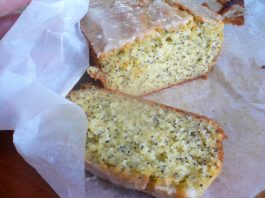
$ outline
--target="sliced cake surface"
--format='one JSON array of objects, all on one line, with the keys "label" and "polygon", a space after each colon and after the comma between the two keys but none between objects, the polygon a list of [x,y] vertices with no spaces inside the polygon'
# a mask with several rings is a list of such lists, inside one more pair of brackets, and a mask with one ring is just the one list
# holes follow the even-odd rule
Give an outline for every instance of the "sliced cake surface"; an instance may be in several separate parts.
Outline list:
[{"label": "sliced cake surface", "polygon": [[152,102],[112,93],[107,91],[91,87],[77,91],[73,91],[68,98],[82,107],[86,113],[88,118],[88,126],[86,150],[86,168],[95,174],[101,177],[128,188],[144,191],[157,197],[199,197],[219,174],[223,163],[223,147],[222,142],[225,137],[225,134],[218,124],[208,118],[169,107]]},{"label": "sliced cake surface", "polygon": [[96,79],[100,79],[106,88],[132,95],[144,95],[170,86],[201,77],[207,76],[220,50],[223,39],[223,23],[220,16],[208,9],[193,2],[183,1],[176,3],[165,2],[160,0],[142,0],[138,1],[122,0],[91,0],[87,15],[81,20],[81,27],[89,42],[91,54],[92,66],[88,70],[89,75]]}]

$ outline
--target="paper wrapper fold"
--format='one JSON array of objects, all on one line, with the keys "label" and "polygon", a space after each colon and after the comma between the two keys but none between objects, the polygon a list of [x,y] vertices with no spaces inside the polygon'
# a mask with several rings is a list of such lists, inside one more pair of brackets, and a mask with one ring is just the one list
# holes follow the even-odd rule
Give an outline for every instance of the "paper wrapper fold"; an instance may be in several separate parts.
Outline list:
[{"label": "paper wrapper fold", "polygon": [[31,164],[50,185],[60,197],[85,197],[84,162],[85,135],[87,127],[87,121],[86,116],[82,109],[64,98],[64,97],[72,88],[85,72],[88,65],[88,49],[84,38],[79,27],[79,22],[87,11],[88,1],[80,0],[73,1],[67,0],[33,0],[23,13],[16,23],[0,42],[0,129],[15,129],[14,138],[14,142],[17,150],[29,164]]}]

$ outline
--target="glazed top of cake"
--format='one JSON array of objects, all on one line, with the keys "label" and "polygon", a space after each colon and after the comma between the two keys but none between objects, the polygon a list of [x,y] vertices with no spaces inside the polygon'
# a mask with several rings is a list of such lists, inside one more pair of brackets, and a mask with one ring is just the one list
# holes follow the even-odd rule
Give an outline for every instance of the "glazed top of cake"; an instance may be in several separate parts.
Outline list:
[{"label": "glazed top of cake", "polygon": [[[94,49],[98,57],[103,53],[111,50],[115,48],[118,48],[127,43],[133,42],[137,38],[141,38],[144,36],[152,33],[155,28],[167,28],[176,27],[182,24],[185,24],[191,20],[192,20],[192,15],[174,8],[168,4],[160,0],[140,0],[136,1],[126,0],[91,0],[89,6],[88,13],[82,21],[82,28]],[[201,16],[205,20],[214,22],[216,19],[216,15],[205,13]],[[195,12],[196,16],[203,8],[196,8],[196,4],[192,3],[185,3],[185,8],[187,4],[191,4],[191,8]]]}]

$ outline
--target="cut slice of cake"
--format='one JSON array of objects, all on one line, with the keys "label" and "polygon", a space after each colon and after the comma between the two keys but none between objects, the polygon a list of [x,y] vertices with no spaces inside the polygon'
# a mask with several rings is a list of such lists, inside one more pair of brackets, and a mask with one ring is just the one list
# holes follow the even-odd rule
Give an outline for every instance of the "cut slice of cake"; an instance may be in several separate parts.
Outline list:
[{"label": "cut slice of cake", "polygon": [[81,20],[81,28],[90,44],[91,65],[95,66],[88,69],[89,75],[96,79],[100,79],[105,88],[136,96],[143,95],[177,84],[190,80],[202,77],[206,77],[213,65],[216,58],[219,53],[223,39],[223,23],[221,17],[212,11],[198,4],[191,2],[169,4],[160,0],[143,0],[139,1],[121,0],[91,0],[87,15]]},{"label": "cut slice of cake", "polygon": [[88,127],[86,149],[86,168],[93,173],[114,183],[125,187],[143,191],[158,197],[199,197],[219,174],[223,163],[223,141],[225,134],[219,125],[214,121],[202,116],[152,102],[106,91],[106,90],[91,87],[71,92],[69,96],[70,100],[82,107],[86,113],[88,118]]},{"label": "cut slice of cake", "polygon": [[[245,20],[244,17],[244,0],[184,0],[186,1],[190,1],[201,4],[201,5],[206,7],[217,13],[221,15],[224,22],[225,23],[227,23],[237,25],[243,25]],[[172,4],[173,2],[177,2],[180,0],[166,0],[166,1],[171,3]]]}]

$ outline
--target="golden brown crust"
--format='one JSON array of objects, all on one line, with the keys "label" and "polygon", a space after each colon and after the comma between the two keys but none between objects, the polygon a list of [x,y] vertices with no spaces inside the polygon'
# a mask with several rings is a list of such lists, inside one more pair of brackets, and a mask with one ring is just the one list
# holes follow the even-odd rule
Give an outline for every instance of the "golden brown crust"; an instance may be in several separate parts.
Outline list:
[{"label": "golden brown crust", "polygon": [[[244,0],[220,0],[218,1],[222,4],[222,8],[219,10],[218,14],[222,15],[222,16],[231,10],[233,10],[235,5],[237,5],[243,8],[244,10]],[[227,17],[224,18],[224,23],[230,23],[236,25],[244,25],[244,21],[245,21],[244,17],[244,13],[239,13],[235,12],[235,14],[233,16]],[[237,15],[239,14],[240,16]]]},{"label": "golden brown crust", "polygon": [[218,14],[222,15],[226,13],[235,5],[241,5],[239,6],[244,7],[244,0],[218,0],[218,1],[222,6],[222,7],[218,12]]},{"label": "golden brown crust", "polygon": [[89,50],[90,54],[89,52],[90,65],[96,65],[100,67],[99,61],[98,61],[96,53],[92,45],[91,44],[91,43],[88,39],[87,41],[89,48]]},{"label": "golden brown crust", "polygon": [[244,20],[245,22],[244,16],[238,16],[236,17],[225,18],[224,20],[224,23],[228,24],[232,24],[240,26],[244,25]]},{"label": "golden brown crust", "polygon": [[186,198],[185,194],[182,193],[177,191],[174,195],[170,195],[165,192],[158,189],[156,189],[156,182],[151,180],[149,175],[144,175],[137,173],[120,172],[117,168],[108,166],[104,164],[99,164],[95,162],[92,161],[94,160],[89,160],[89,158],[86,154],[86,161],[85,166],[86,170],[87,170],[99,177],[107,180],[112,182],[113,183],[121,186],[125,188],[138,190],[157,197],[171,198]]},{"label": "golden brown crust", "polygon": [[[237,6],[241,7],[242,10],[244,10],[244,0],[216,0],[216,3],[220,4],[221,7],[219,11],[216,12],[222,16],[223,16],[223,19],[224,23],[229,24],[240,25],[238,26],[244,25],[245,17],[244,18],[244,13],[239,10],[235,10],[235,6]],[[201,5],[204,6],[213,11],[209,5],[209,4],[205,2]],[[226,16],[224,15],[230,11],[234,11],[234,13],[230,16]]]},{"label": "golden brown crust", "polygon": [[100,177],[108,180],[118,185],[122,186],[126,188],[136,189],[139,190],[144,191],[144,190],[149,182],[149,175],[144,175],[134,172],[135,173],[122,172],[115,167],[112,166],[112,167],[105,164],[100,164],[96,163],[92,158],[91,160],[87,154],[85,160],[86,158],[85,168],[90,171],[96,175]]}]

